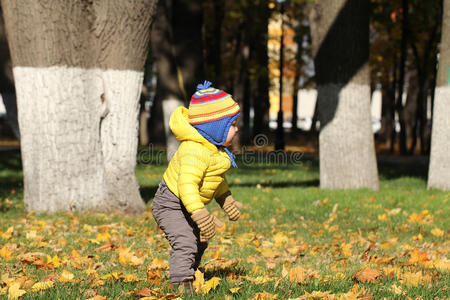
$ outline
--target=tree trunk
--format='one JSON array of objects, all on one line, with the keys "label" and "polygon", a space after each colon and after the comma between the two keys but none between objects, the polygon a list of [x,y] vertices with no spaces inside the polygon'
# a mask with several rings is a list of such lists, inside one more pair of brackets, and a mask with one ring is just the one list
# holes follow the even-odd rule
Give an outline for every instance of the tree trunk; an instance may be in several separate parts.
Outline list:
[{"label": "tree trunk", "polygon": [[[298,120],[298,116],[297,112],[298,108],[298,93],[300,86],[299,87],[300,71],[301,67],[300,64],[300,60],[298,60],[296,65],[295,68],[295,72],[293,86],[294,86],[293,91],[293,103],[292,112],[291,125],[292,123],[291,131],[291,135],[295,136],[298,132],[298,125],[297,127]],[[298,45],[299,48],[302,45]]]},{"label": "tree trunk", "polygon": [[395,89],[394,85],[396,85],[391,81],[387,81],[382,84],[382,108],[381,127],[380,134],[379,132],[380,139],[385,145],[389,145],[389,141],[391,140],[391,134],[394,129],[394,107],[393,103],[395,102]]},{"label": "tree trunk", "polygon": [[2,97],[4,105],[6,109],[7,119],[10,126],[13,132],[15,137],[20,141],[20,133],[18,124],[17,113],[17,107],[16,98],[13,75],[12,70],[11,59],[6,37],[6,35],[3,17],[1,7],[0,8],[0,93]]},{"label": "tree trunk", "polygon": [[158,95],[162,101],[167,147],[167,157],[169,161],[178,148],[179,142],[171,132],[168,123],[171,114],[176,107],[186,105],[189,101],[191,96],[195,91],[196,84],[203,80],[202,49],[201,44],[202,11],[200,1],[177,0],[159,1],[157,20],[152,31],[152,42],[158,69]]},{"label": "tree trunk", "polygon": [[178,74],[179,70],[175,60],[173,41],[172,17],[174,1],[170,0],[166,1],[159,1],[155,22],[152,28],[151,37],[152,49],[156,59],[157,70],[158,74],[156,98],[162,103],[162,109],[165,135],[166,139],[167,160],[169,161],[178,148],[179,142],[172,133],[169,127],[169,119],[171,114],[176,107],[184,105],[183,97],[178,78]]},{"label": "tree trunk", "polygon": [[202,36],[203,14],[201,0],[175,0],[173,7],[173,17],[172,22],[174,42],[174,54],[180,71],[179,78],[185,103],[189,103],[191,97],[196,91],[197,84],[204,81],[204,75],[202,49]]},{"label": "tree trunk", "polygon": [[148,122],[149,120],[150,114],[149,110],[145,106],[146,99],[148,99],[148,94],[147,89],[143,84],[142,88],[140,100],[139,124],[139,145],[142,146],[148,146],[149,142]]},{"label": "tree trunk", "polygon": [[450,190],[450,156],[448,150],[450,147],[450,71],[449,67],[450,65],[450,0],[444,0],[444,10],[440,51],[438,73],[435,93],[433,119],[431,146],[430,161],[428,183],[428,188],[438,188],[446,190]]},{"label": "tree trunk", "polygon": [[311,23],[317,82],[318,86],[318,103],[320,126],[319,144],[320,160],[320,180],[321,188],[336,189],[363,188],[378,189],[378,180],[373,135],[371,126],[370,105],[369,68],[368,64],[369,54],[369,0],[318,0],[313,10]]},{"label": "tree trunk", "polygon": [[413,133],[414,129],[413,126],[416,113],[417,109],[417,105],[419,94],[419,87],[417,75],[415,71],[410,71],[408,78],[408,87],[406,95],[406,100],[402,110],[403,119],[405,123],[404,129],[405,139],[406,152],[401,154],[407,155],[409,154],[408,149],[413,139]]},{"label": "tree trunk", "polygon": [[237,75],[234,79],[233,88],[233,96],[234,100],[238,103],[241,109],[241,115],[239,124],[240,132],[238,136],[238,139],[234,139],[233,145],[233,149],[238,150],[245,144],[249,143],[249,137],[250,109],[250,89],[249,85],[250,85],[248,70],[248,63],[249,59],[250,51],[247,38],[244,33],[244,44],[240,47],[239,60],[239,71]]},{"label": "tree trunk", "polygon": [[[18,105],[26,207],[28,211],[91,210],[108,212],[118,210],[131,213],[145,212],[145,206],[140,196],[135,174],[138,126],[139,99],[142,84],[144,64],[149,42],[149,31],[156,0],[143,0],[131,2],[111,2],[106,0],[91,2],[86,2],[2,0],[2,4],[9,44],[11,50]],[[106,101],[101,100],[103,94]]]},{"label": "tree trunk", "polygon": [[407,123],[404,116],[403,97],[404,90],[405,72],[405,64],[407,57],[408,31],[409,0],[402,0],[402,7],[403,11],[402,22],[401,52],[400,63],[399,79],[398,86],[398,96],[396,102],[396,109],[398,116],[400,128],[399,137],[399,143],[400,153],[404,155],[407,154],[407,132],[406,125]]},{"label": "tree trunk", "polygon": [[269,100],[269,85],[268,62],[268,52],[267,48],[268,40],[268,22],[270,13],[267,0],[258,1],[254,14],[255,15],[254,28],[255,35],[251,37],[252,47],[252,51],[255,55],[255,59],[257,67],[255,77],[253,80],[256,84],[255,93],[253,96],[254,113],[253,136],[263,133],[267,133],[269,130],[269,109],[270,105]]},{"label": "tree trunk", "polygon": [[218,87],[223,85],[222,84],[222,28],[226,10],[225,6],[226,2],[225,0],[214,0],[209,2],[209,7],[206,12],[206,14],[209,14],[209,21],[213,23],[209,28],[205,26],[204,28],[205,46],[205,56],[206,62],[208,66],[212,66],[210,74],[212,82]]}]

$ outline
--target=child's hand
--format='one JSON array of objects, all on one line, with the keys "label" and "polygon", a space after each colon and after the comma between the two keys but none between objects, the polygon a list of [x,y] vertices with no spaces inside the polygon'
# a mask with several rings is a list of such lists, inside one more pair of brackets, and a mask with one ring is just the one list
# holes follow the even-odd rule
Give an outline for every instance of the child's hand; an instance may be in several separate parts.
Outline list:
[{"label": "child's hand", "polygon": [[215,236],[216,230],[215,232],[216,222],[215,217],[211,215],[210,214],[206,209],[207,208],[202,208],[191,215],[192,220],[195,222],[200,230],[200,241],[202,242],[206,242]]},{"label": "child's hand", "polygon": [[230,193],[227,196],[222,199],[220,199],[217,201],[222,208],[227,214],[230,221],[237,221],[239,218],[241,214],[239,209],[243,206],[241,202],[234,200]]}]

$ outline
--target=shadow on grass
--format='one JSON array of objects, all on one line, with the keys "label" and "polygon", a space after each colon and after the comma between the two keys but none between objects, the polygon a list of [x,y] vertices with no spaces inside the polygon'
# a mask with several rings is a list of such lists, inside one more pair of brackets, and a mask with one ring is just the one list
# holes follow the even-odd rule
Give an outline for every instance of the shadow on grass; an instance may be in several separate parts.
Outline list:
[{"label": "shadow on grass", "polygon": [[253,187],[258,184],[262,187],[284,188],[285,187],[318,187],[320,183],[321,182],[317,179],[313,179],[315,180],[298,181],[294,181],[272,182],[268,182],[264,183],[254,182],[243,183],[237,184],[233,183],[229,183],[230,187]]},{"label": "shadow on grass", "polygon": [[[426,180],[428,175],[429,157],[421,156],[377,156],[377,164],[380,177],[387,180],[405,177],[413,177]],[[264,161],[256,161],[252,166],[244,163],[239,165],[238,173],[242,173],[246,171],[271,169],[282,170],[299,170],[299,167],[303,171],[319,172],[319,160],[317,155],[304,155],[300,164],[280,164],[268,163]],[[306,182],[304,185],[308,186],[312,186],[315,184]]]},{"label": "shadow on grass", "polygon": [[381,156],[377,158],[379,174],[381,178],[387,179],[387,180],[400,178],[403,177],[413,177],[425,180],[427,180],[428,174],[429,158],[422,156],[396,157]]}]

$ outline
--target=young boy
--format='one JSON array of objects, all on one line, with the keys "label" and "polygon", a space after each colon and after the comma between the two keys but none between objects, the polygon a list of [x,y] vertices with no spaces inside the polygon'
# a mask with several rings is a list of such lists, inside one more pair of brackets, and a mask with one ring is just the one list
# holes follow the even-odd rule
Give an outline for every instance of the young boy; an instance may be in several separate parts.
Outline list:
[{"label": "young boy", "polygon": [[236,119],[240,114],[238,105],[230,95],[221,90],[212,87],[210,82],[206,81],[197,86],[197,92],[192,96],[189,108],[179,107],[172,113],[169,124],[172,131],[181,144],[171,160],[153,200],[152,213],[159,227],[163,230],[171,248],[169,271],[173,288],[183,285],[187,291],[191,291],[191,285],[194,279],[194,273],[208,244],[207,243],[215,234],[215,217],[209,213],[205,206],[214,198],[227,214],[231,221],[236,221],[239,217],[242,204],[233,199],[226,180],[224,174],[231,166],[237,167],[233,155],[226,147],[230,146],[233,139],[237,132]]}]

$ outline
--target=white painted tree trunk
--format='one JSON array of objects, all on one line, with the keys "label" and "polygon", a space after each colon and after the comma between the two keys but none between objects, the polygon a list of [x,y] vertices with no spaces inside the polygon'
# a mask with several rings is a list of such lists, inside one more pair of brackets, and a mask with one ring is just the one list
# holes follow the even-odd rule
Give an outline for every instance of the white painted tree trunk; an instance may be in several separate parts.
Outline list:
[{"label": "white painted tree trunk", "polygon": [[320,162],[320,187],[328,189],[347,189],[370,188],[375,190],[379,188],[377,167],[373,134],[371,126],[370,103],[370,71],[368,63],[369,59],[369,16],[370,6],[369,0],[348,1],[344,0],[317,0],[311,14],[311,28],[312,40],[318,89],[318,112],[320,123],[319,148]]},{"label": "white painted tree trunk", "polygon": [[[134,71],[102,70],[86,70],[78,68],[56,67],[43,68],[15,67],[14,72],[18,97],[20,127],[23,131],[21,144],[23,156],[26,206],[28,210],[41,211],[44,206],[46,211],[67,210],[97,210],[106,211],[119,210],[129,212],[145,212],[145,207],[140,197],[135,175],[139,103],[140,90],[142,85],[143,73]],[[105,90],[106,101],[109,112],[103,120],[104,109],[100,97]],[[48,208],[44,203],[52,203]]]},{"label": "white painted tree trunk", "polygon": [[138,127],[139,101],[143,78],[143,72],[139,72],[130,70],[107,70],[102,73],[105,84],[106,100],[108,104],[109,113],[102,122],[101,129],[101,137],[108,201],[113,202],[116,210],[141,212],[145,211],[145,207],[140,197],[138,184],[135,176],[136,158],[136,154],[138,142]]},{"label": "white painted tree trunk", "polygon": [[[345,86],[335,85],[332,84],[323,86],[319,86],[319,92],[325,99],[331,99],[338,94],[337,105],[333,120],[324,127],[321,127],[319,138],[320,150],[319,148],[320,164],[320,184],[322,188],[333,189],[371,188],[378,189],[376,161],[374,150],[374,141],[372,136],[372,132],[370,114],[370,87],[366,85],[349,83]],[[326,110],[326,108],[319,106],[319,109]]]},{"label": "white painted tree trunk", "polygon": [[143,76],[143,68],[150,38],[149,31],[156,0],[143,0],[111,2],[107,0],[89,1],[58,1],[54,0],[34,2],[23,0],[2,0],[2,6],[11,54],[16,87],[24,173],[26,208],[37,212],[67,210],[141,213],[145,211],[145,205],[141,199],[135,174],[137,145],[139,101]]},{"label": "white painted tree trunk", "polygon": [[433,119],[431,143],[430,162],[429,168],[428,185],[429,188],[439,188],[445,190],[450,190],[450,100],[450,9],[450,0],[444,0],[444,9],[440,50],[438,71],[433,112]]},{"label": "white painted tree trunk", "polygon": [[167,159],[169,162],[179,147],[180,143],[175,137],[169,127],[169,122],[170,116],[175,109],[176,108],[185,104],[179,99],[173,98],[169,98],[163,100],[162,104],[164,117],[164,122],[166,138],[167,152]]},{"label": "white painted tree trunk", "polygon": [[439,188],[445,190],[450,190],[450,120],[450,86],[442,86],[437,88],[436,89],[435,94],[433,118],[433,122],[430,159],[428,186],[430,188]]},{"label": "white painted tree trunk", "polygon": [[[24,176],[25,200],[27,210],[42,211],[73,210],[77,209],[92,210],[106,206],[104,174],[101,151],[100,128],[101,103],[100,98],[94,99],[95,90],[93,82],[94,76],[85,76],[85,70],[79,68],[55,67],[46,68],[24,67],[17,67],[13,69],[17,94],[19,118],[19,125],[21,129],[21,146]],[[87,91],[90,96],[86,96]]]}]

